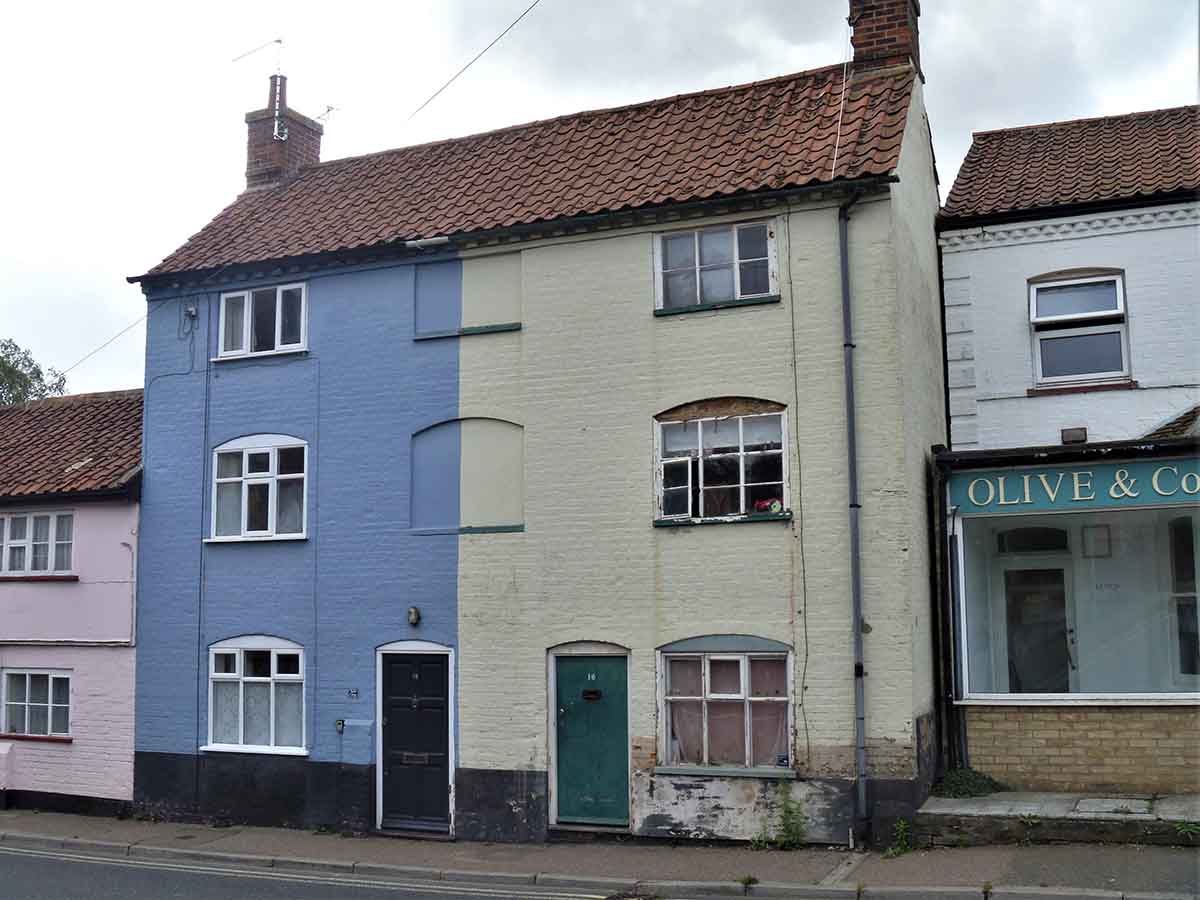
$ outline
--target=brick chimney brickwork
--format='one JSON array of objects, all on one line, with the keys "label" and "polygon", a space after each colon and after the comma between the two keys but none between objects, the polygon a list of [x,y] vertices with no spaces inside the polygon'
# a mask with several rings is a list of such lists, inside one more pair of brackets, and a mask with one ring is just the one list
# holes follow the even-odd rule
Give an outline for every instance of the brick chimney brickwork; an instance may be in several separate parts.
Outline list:
[{"label": "brick chimney brickwork", "polygon": [[[302,168],[319,162],[323,125],[287,107],[286,98],[286,77],[281,75],[271,76],[268,108],[247,113],[245,119],[247,126],[247,153],[246,190],[258,190],[273,187],[290,179]],[[276,126],[276,114],[279,118],[278,136]]]},{"label": "brick chimney brickwork", "polygon": [[911,64],[920,73],[918,18],[920,14],[919,0],[849,0],[854,66],[857,71],[900,65]]}]

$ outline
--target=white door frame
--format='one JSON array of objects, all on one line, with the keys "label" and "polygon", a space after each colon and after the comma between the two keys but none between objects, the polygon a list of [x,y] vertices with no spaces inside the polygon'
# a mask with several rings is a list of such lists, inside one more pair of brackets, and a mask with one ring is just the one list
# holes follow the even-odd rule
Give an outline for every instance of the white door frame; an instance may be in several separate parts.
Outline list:
[{"label": "white door frame", "polygon": [[[992,573],[995,594],[999,601],[992,610],[992,626],[997,656],[993,661],[994,666],[999,659],[1008,660],[1007,595],[1006,576],[1008,572],[1044,569],[1063,571],[1066,633],[1068,661],[1069,693],[1077,693],[1080,677],[1075,608],[1073,593],[1073,558],[1069,553],[1057,552],[1005,554],[996,558],[999,564]],[[1004,670],[1007,683],[1007,664]]]},{"label": "white door frame", "polygon": [[[626,660],[627,730],[627,765],[629,792],[627,807],[629,822],[626,830],[632,833],[633,821],[632,791],[633,787],[632,762],[631,708],[632,704],[630,649],[618,644],[593,641],[575,641],[554,646],[547,650],[548,686],[547,703],[549,772],[548,777],[549,803],[549,824],[552,828],[558,824],[557,767],[557,661],[559,657],[584,656],[599,656],[622,657]],[[594,827],[598,830],[613,830],[613,826],[571,826],[580,828]]]},{"label": "white door frame", "polygon": [[420,640],[402,640],[384,644],[376,648],[375,758],[376,764],[376,805],[375,826],[377,830],[382,828],[383,808],[383,781],[382,698],[383,694],[382,675],[384,656],[394,654],[429,655],[445,655],[448,659],[448,815],[449,835],[454,835],[456,752],[456,685],[455,652],[453,648],[446,645]]}]

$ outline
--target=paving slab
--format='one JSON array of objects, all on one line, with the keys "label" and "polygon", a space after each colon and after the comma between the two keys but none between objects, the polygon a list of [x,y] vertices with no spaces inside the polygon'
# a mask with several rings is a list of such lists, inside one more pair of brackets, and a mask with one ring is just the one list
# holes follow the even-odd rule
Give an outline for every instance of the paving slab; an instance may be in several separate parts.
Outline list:
[{"label": "paving slab", "polygon": [[480,881],[497,884],[533,884],[536,876],[534,872],[505,872],[497,871],[493,872],[474,870],[443,870],[442,875],[442,880],[450,882],[475,882]]},{"label": "paving slab", "polygon": [[290,857],[274,857],[273,862],[273,867],[279,869],[326,872],[337,872],[346,873],[354,871],[355,865],[354,860],[339,860],[313,859]]},{"label": "paving slab", "polygon": [[1155,815],[1167,820],[1189,822],[1200,822],[1200,794],[1190,794],[1186,795],[1173,795],[1159,798],[1154,801],[1152,809]]},{"label": "paving slab", "polygon": [[827,885],[809,886],[801,886],[785,883],[762,882],[750,886],[746,893],[750,897],[782,898],[780,900],[857,900],[859,893],[856,887]]}]

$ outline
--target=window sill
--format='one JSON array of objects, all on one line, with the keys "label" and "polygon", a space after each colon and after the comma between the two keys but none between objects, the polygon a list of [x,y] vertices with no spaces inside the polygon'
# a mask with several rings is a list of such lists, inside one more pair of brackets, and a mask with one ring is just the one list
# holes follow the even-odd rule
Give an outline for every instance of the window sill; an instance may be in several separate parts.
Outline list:
[{"label": "window sill", "polygon": [[427,332],[414,334],[413,341],[433,340],[483,334],[514,332],[522,330],[522,322],[512,322],[489,325],[471,326],[454,329]]},{"label": "window sill", "polygon": [[0,575],[0,583],[15,582],[79,582],[79,576],[72,574],[47,574],[45,575]]},{"label": "window sill", "polygon": [[237,536],[211,537],[202,539],[202,543],[209,544],[234,543],[277,542],[292,541],[300,541],[307,540],[307,534],[274,536]]},{"label": "window sill", "polygon": [[1146,694],[1011,695],[978,695],[955,700],[955,705],[962,706],[1165,706],[1200,706],[1200,692],[1181,692]]},{"label": "window sill", "polygon": [[524,533],[525,525],[522,523],[510,525],[476,526],[413,528],[408,533],[415,535],[460,535],[483,534],[514,533]]},{"label": "window sill", "polygon": [[729,308],[781,303],[781,296],[776,294],[735,300],[723,301],[714,303],[700,304],[674,308],[656,308],[653,314],[657,317],[669,316],[697,312],[711,311]]},{"label": "window sill", "polygon": [[664,527],[684,527],[712,525],[737,524],[759,522],[784,522],[792,520],[793,516],[791,510],[778,513],[755,514],[732,517],[702,519],[688,518],[662,518],[653,520],[653,526],[657,528]]},{"label": "window sill", "polygon": [[36,735],[20,734],[0,733],[0,741],[17,741],[40,742],[63,744],[68,744],[73,743],[73,737],[62,735]]},{"label": "window sill", "polygon": [[757,767],[713,766],[709,767],[687,766],[656,766],[652,773],[656,775],[689,776],[700,777],[738,777],[783,780],[798,780],[798,775],[794,769],[779,767]]},{"label": "window sill", "polygon": [[309,755],[307,748],[301,747],[269,747],[249,745],[235,745],[207,744],[198,748],[202,752],[236,753],[266,755],[295,756],[305,757]]},{"label": "window sill", "polygon": [[1121,390],[1132,390],[1138,388],[1138,381],[1126,379],[1117,381],[1080,384],[1049,384],[1027,389],[1027,397],[1043,396],[1064,395],[1095,392]]},{"label": "window sill", "polygon": [[209,359],[213,363],[257,359],[308,353],[309,348],[305,347],[290,347],[286,349],[248,353],[221,355]]}]

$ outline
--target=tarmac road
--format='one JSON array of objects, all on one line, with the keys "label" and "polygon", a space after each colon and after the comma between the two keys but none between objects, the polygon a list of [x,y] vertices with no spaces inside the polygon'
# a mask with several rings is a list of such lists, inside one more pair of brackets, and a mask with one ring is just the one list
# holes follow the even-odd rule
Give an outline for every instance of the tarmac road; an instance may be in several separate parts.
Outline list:
[{"label": "tarmac road", "polygon": [[7,900],[369,900],[555,900],[600,900],[600,894],[524,886],[490,888],[470,885],[405,883],[361,876],[255,871],[204,865],[111,858],[100,855],[21,849],[0,849],[0,896]]}]

